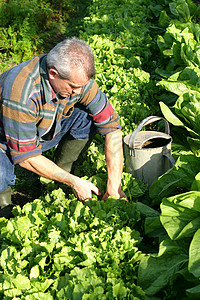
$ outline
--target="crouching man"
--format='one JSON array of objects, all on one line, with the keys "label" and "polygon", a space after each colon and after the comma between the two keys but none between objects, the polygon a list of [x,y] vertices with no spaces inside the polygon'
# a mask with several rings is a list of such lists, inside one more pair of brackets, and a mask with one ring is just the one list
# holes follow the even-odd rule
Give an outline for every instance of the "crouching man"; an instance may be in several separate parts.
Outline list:
[{"label": "crouching man", "polygon": [[[11,185],[15,184],[14,166],[18,164],[22,167],[39,175],[65,184],[72,187],[77,197],[82,200],[92,197],[92,191],[100,196],[100,191],[94,184],[71,173],[73,165],[96,132],[105,135],[105,155],[108,176],[106,192],[102,199],[112,196],[119,198],[126,197],[121,188],[121,178],[123,163],[122,136],[119,117],[105,95],[99,88],[94,79],[95,73],[94,55],[90,46],[82,40],[71,38],[65,40],[58,44],[46,55],[40,55],[18,65],[1,74],[0,81],[0,181],[0,216],[9,217],[12,209],[11,192]],[[50,149],[57,145],[54,161],[49,160],[42,153]]]}]

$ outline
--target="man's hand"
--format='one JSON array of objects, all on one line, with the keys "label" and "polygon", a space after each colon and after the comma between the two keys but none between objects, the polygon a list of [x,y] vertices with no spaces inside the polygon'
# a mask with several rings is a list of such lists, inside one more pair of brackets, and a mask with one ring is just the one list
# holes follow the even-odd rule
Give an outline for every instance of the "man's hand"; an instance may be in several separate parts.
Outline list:
[{"label": "man's hand", "polygon": [[106,191],[106,192],[103,197],[102,200],[106,200],[107,198],[111,196],[112,197],[117,197],[115,198],[120,199],[125,198],[127,202],[127,200],[128,200],[126,195],[125,194],[121,189],[119,192],[115,194],[113,193],[111,193],[111,194]]},{"label": "man's hand", "polygon": [[101,194],[98,188],[92,183],[84,179],[77,177],[74,176],[73,185],[72,187],[76,196],[81,200],[83,201],[87,199],[91,199],[92,197],[92,192],[93,192],[97,195],[101,195]]},{"label": "man's hand", "polygon": [[102,200],[106,200],[108,197],[113,196],[111,197],[116,197],[117,199],[126,198],[124,199],[128,200],[127,197],[123,191],[122,192],[121,185],[119,187],[116,191],[115,186],[113,188],[112,182],[109,182],[108,180],[107,186],[107,190],[102,199]]}]

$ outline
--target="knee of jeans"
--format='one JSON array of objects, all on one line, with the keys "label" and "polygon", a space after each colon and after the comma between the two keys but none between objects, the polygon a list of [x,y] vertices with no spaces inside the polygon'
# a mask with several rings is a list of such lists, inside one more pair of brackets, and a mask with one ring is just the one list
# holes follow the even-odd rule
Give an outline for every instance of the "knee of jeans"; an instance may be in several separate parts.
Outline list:
[{"label": "knee of jeans", "polygon": [[6,154],[2,153],[0,153],[0,193],[8,188],[8,186],[13,185],[15,184],[15,180],[16,176],[14,174],[14,166],[9,159]]},{"label": "knee of jeans", "polygon": [[16,176],[14,174],[10,174],[8,175],[7,173],[7,176],[1,176],[1,171],[0,174],[0,193],[7,189],[9,186],[14,185],[15,185],[15,180]]}]

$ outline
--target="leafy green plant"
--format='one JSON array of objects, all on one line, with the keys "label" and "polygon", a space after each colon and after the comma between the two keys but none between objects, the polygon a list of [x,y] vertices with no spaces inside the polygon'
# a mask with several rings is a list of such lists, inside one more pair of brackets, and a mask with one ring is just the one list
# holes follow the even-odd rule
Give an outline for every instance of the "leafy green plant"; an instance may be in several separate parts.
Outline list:
[{"label": "leafy green plant", "polygon": [[149,190],[149,194],[151,198],[154,205],[160,203],[164,197],[166,197],[174,193],[179,193],[183,190],[186,191],[190,191],[191,187],[196,175],[198,174],[200,165],[200,158],[195,156],[192,152],[184,152],[184,151],[180,153],[175,165],[167,172],[153,182]]},{"label": "leafy green plant", "polygon": [[144,294],[140,287],[136,286],[133,279],[137,271],[138,260],[140,260],[141,254],[137,247],[141,239],[139,233],[133,229],[140,217],[135,203],[128,203],[123,200],[109,199],[105,202],[92,199],[82,203],[72,196],[66,200],[64,192],[60,189],[54,191],[43,199],[26,204],[22,209],[18,206],[14,209],[15,218],[10,220],[0,219],[1,234],[0,265],[1,280],[0,285],[0,294],[8,299],[16,298],[31,299],[59,299],[63,298],[92,299],[114,299],[135,298],[144,299]]},{"label": "leafy green plant", "polygon": [[55,41],[59,40],[59,36],[63,35],[66,29],[66,23],[69,18],[68,12],[69,13],[73,11],[72,4],[63,0],[63,13],[61,14],[60,10],[54,10],[54,3],[50,3],[49,1],[36,1],[38,0],[30,1],[10,1],[0,1],[0,30],[1,44],[0,42],[1,54],[0,59],[2,60],[1,67],[1,72],[10,66],[21,63],[21,62],[30,58],[38,52],[43,52],[52,47],[52,36]]},{"label": "leafy green plant", "polygon": [[[181,290],[180,295],[177,288],[175,297],[182,297],[182,299],[198,299],[200,294],[199,271],[199,240],[200,210],[199,206],[200,194],[199,190],[194,190],[189,192],[178,195],[168,198],[164,198],[161,205],[161,213],[160,220],[168,235],[168,237],[161,242],[158,255],[148,255],[141,260],[138,276],[138,282],[145,291],[147,295],[155,295],[171,282],[171,286],[175,287],[177,277],[181,277],[181,284],[186,286],[185,290]],[[199,173],[198,173],[192,187],[199,187]]]},{"label": "leafy green plant", "polygon": [[[169,108],[167,105],[169,101],[160,102],[161,110],[164,116],[173,126],[173,133],[175,136],[175,143],[173,147],[174,154],[177,155],[177,161],[173,168],[156,180],[154,182],[150,188],[149,192],[154,205],[160,205],[161,209],[160,222],[156,227],[157,231],[163,227],[166,232],[158,235],[161,239],[158,253],[146,255],[141,261],[138,276],[138,283],[150,297],[166,297],[166,299],[198,299],[200,294],[199,283],[199,261],[197,240],[199,233],[199,210],[198,205],[200,197],[199,192],[199,101],[199,61],[198,57],[199,39],[199,24],[192,23],[192,19],[196,18],[199,12],[199,8],[195,10],[195,4],[188,1],[175,1],[169,4],[171,15],[165,13],[161,13],[160,20],[164,28],[166,26],[166,33],[162,36],[158,36],[158,45],[161,51],[168,59],[166,64],[156,71],[163,79],[158,84],[171,93],[175,93],[174,101],[174,105]],[[155,223],[148,222],[147,234],[155,233]],[[184,285],[184,289],[180,288]]]},{"label": "leafy green plant", "polygon": [[[162,176],[152,184],[150,191],[150,195],[154,203],[161,201],[162,197],[166,197],[177,188],[182,188],[190,190],[192,181],[198,172],[195,166],[199,166],[199,148],[200,144],[199,129],[200,100],[199,87],[199,76],[200,72],[198,54],[200,25],[192,23],[182,23],[178,21],[170,25],[167,29],[164,37],[159,37],[158,44],[163,54],[169,56],[170,60],[168,65],[165,71],[159,73],[167,79],[162,79],[158,84],[163,87],[171,93],[173,93],[177,96],[174,106],[168,107],[165,103],[160,102],[161,111],[166,119],[174,126],[173,131],[175,138],[174,152],[179,158],[172,170]],[[183,151],[188,152],[187,154]]]},{"label": "leafy green plant", "polygon": [[11,64],[18,64],[25,60],[27,60],[33,56],[36,52],[37,47],[41,41],[37,41],[36,37],[34,44],[31,37],[35,36],[35,32],[34,28],[28,29],[29,28],[29,24],[27,20],[24,20],[23,24],[20,27],[20,31],[18,34],[11,26],[7,29],[3,28],[0,32],[1,41],[0,44],[0,48],[2,52],[1,54],[2,58],[6,57],[7,59],[12,58],[11,62],[13,63]]}]

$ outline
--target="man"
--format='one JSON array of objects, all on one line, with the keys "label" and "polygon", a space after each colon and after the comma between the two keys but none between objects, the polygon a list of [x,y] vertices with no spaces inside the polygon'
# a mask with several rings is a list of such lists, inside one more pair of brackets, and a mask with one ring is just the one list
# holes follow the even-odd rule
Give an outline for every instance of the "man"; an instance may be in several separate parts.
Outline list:
[{"label": "man", "polygon": [[[79,199],[84,200],[92,197],[92,192],[100,195],[98,188],[90,182],[70,173],[74,162],[79,156],[89,140],[93,137],[96,131],[105,136],[105,153],[108,176],[106,192],[102,199],[112,196],[119,198],[126,197],[121,188],[121,177],[123,165],[122,134],[118,115],[114,110],[104,94],[100,90],[93,78],[95,74],[94,56],[92,50],[88,44],[76,38],[71,38],[59,43],[46,55],[37,56],[3,73],[0,78],[1,97],[0,106],[0,215],[4,217],[12,207],[10,186],[15,184],[14,165],[18,164],[28,170],[32,171],[41,176],[64,183],[72,188]],[[54,162],[42,155],[43,152],[57,145]]]}]

